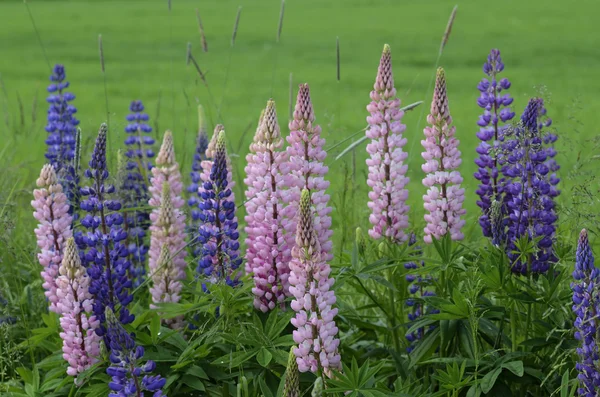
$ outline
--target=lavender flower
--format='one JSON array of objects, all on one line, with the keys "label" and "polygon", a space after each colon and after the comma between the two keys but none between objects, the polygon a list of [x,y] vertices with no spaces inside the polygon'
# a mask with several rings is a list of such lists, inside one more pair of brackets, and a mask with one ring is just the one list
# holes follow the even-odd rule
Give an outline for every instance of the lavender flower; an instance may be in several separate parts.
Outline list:
[{"label": "lavender flower", "polygon": [[156,141],[149,135],[153,130],[147,123],[150,117],[144,112],[144,107],[141,101],[132,101],[130,105],[130,114],[126,116],[129,123],[124,129],[128,135],[125,141],[127,148],[125,155],[128,160],[126,164],[126,173],[123,177],[120,193],[123,206],[126,210],[123,212],[124,218],[124,228],[128,233],[128,238],[126,243],[129,254],[129,260],[131,264],[130,271],[133,277],[134,287],[142,284],[145,271],[145,265],[148,248],[145,239],[149,223],[149,210],[140,207],[149,199],[148,187],[149,183],[148,172],[153,168],[150,160],[155,156],[151,147]]},{"label": "lavender flower", "polygon": [[56,281],[59,300],[56,307],[61,316],[60,323],[63,330],[60,335],[63,340],[63,357],[69,364],[67,374],[71,376],[75,376],[84,371],[97,361],[100,354],[99,336],[93,330],[99,326],[98,321],[95,316],[91,315],[93,298],[88,289],[90,280],[82,265],[74,239],[71,237],[66,241],[65,254],[59,270],[60,274]]},{"label": "lavender flower", "polygon": [[199,207],[201,211],[200,216],[201,225],[199,230],[198,243],[202,246],[202,250],[197,269],[198,273],[207,277],[208,282],[213,283],[224,280],[228,285],[234,285],[238,282],[235,273],[241,263],[242,259],[239,255],[239,242],[238,223],[235,215],[236,209],[230,186],[231,172],[228,160],[225,141],[225,132],[221,125],[214,151],[214,162],[211,167],[209,180],[204,183]]},{"label": "lavender flower", "polygon": [[128,253],[127,247],[123,243],[127,237],[127,232],[122,228],[123,222],[123,216],[118,212],[122,207],[118,201],[109,199],[109,195],[115,193],[115,187],[106,183],[109,175],[106,165],[106,151],[107,125],[102,123],[88,168],[85,172],[85,176],[90,180],[90,186],[81,188],[81,195],[86,197],[81,203],[81,209],[89,213],[81,219],[81,225],[88,230],[87,234],[81,234],[76,237],[77,244],[83,252],[82,258],[91,279],[89,290],[94,298],[93,310],[101,325],[96,330],[97,334],[104,337],[106,345],[110,346],[110,341],[106,333],[105,312],[107,307],[113,310],[120,305],[119,314],[120,321],[124,324],[130,323],[135,317],[128,311],[127,306],[133,298],[129,291],[132,286],[132,282],[128,276],[130,264],[127,259]]},{"label": "lavender flower", "polygon": [[296,244],[292,250],[292,260],[290,264],[290,291],[294,298],[290,306],[296,312],[296,316],[290,321],[298,329],[293,332],[293,339],[298,346],[295,350],[299,372],[305,372],[309,371],[320,375],[322,370],[329,376],[332,369],[341,369],[341,363],[338,351],[339,341],[336,337],[338,331],[334,318],[337,314],[338,310],[332,307],[336,302],[335,292],[331,289],[334,283],[334,279],[329,277],[332,270],[325,260],[326,255],[321,249],[319,240],[314,227],[314,217],[310,194],[307,189],[303,189],[300,201],[296,239]]},{"label": "lavender flower", "polygon": [[483,210],[479,220],[484,236],[492,238],[494,244],[498,245],[505,240],[503,235],[494,236],[491,218],[491,207],[494,200],[502,204],[499,209],[504,218],[508,210],[506,204],[510,198],[506,196],[505,187],[507,180],[501,176],[498,160],[498,153],[501,143],[504,139],[504,131],[507,126],[503,124],[511,120],[515,115],[509,107],[513,100],[508,93],[501,95],[502,91],[508,90],[511,85],[507,78],[497,79],[497,75],[504,70],[504,65],[501,59],[499,50],[493,49],[488,56],[487,61],[483,67],[484,73],[490,77],[482,80],[477,87],[481,94],[476,103],[484,110],[484,114],[480,116],[477,124],[481,127],[476,136],[482,141],[477,148],[478,157],[475,162],[479,170],[474,174],[475,178],[480,181],[479,187],[476,192],[480,198],[476,204]]},{"label": "lavender flower", "polygon": [[283,203],[281,184],[283,178],[281,167],[287,159],[286,152],[282,150],[283,140],[278,123],[274,100],[269,100],[263,114],[253,142],[250,146],[250,152],[246,157],[248,164],[245,169],[247,175],[244,181],[247,185],[245,206],[247,215],[245,219],[247,224],[246,255],[246,273],[253,274],[255,285],[252,291],[255,295],[254,304],[257,309],[266,312],[282,304],[289,291],[288,277],[291,254],[290,238],[283,235],[284,223],[282,215]]},{"label": "lavender flower", "polygon": [[[557,260],[552,248],[555,231],[555,223],[557,219],[554,209],[555,205],[552,199],[552,186],[550,182],[549,168],[546,164],[548,157],[547,151],[543,146],[543,138],[538,125],[538,119],[543,107],[543,101],[538,98],[532,98],[529,102],[521,118],[521,122],[517,128],[504,131],[507,139],[503,146],[504,156],[501,160],[503,173],[513,181],[506,188],[511,199],[507,204],[509,212],[507,237],[508,241],[507,248],[513,271],[520,274],[535,273],[545,273],[549,268],[550,264]],[[539,239],[537,243],[537,252],[525,258],[518,251],[517,242],[524,237],[532,240]]]},{"label": "lavender flower", "polygon": [[581,360],[575,365],[579,373],[578,377],[580,385],[578,392],[579,396],[596,397],[600,386],[600,374],[597,363],[600,358],[600,349],[598,345],[598,332],[599,328],[598,317],[600,310],[600,271],[594,265],[593,253],[589,245],[587,232],[585,229],[581,231],[576,253],[575,269],[573,273],[574,282],[570,284],[573,291],[573,310],[577,316],[575,323],[575,338],[580,341],[582,345],[576,349]]},{"label": "lavender flower", "polygon": [[46,129],[48,136],[46,140],[47,147],[46,158],[54,168],[72,207],[69,213],[73,214],[78,202],[78,189],[79,177],[74,162],[76,147],[76,134],[79,121],[74,115],[78,110],[68,102],[75,100],[75,95],[65,90],[70,86],[67,80],[64,65],[56,64],[50,77],[51,84],[46,88],[50,94],[47,99],[49,105]]},{"label": "lavender flower", "polygon": [[428,174],[423,180],[423,185],[429,188],[427,194],[423,196],[425,209],[429,212],[425,216],[426,223],[424,240],[427,244],[432,242],[433,238],[439,239],[449,233],[451,240],[462,240],[464,236],[461,230],[465,222],[461,217],[467,212],[461,207],[464,200],[464,189],[460,188],[463,178],[457,169],[461,163],[460,152],[458,148],[459,141],[455,138],[455,131],[449,111],[444,70],[440,67],[437,72],[435,89],[431,107],[431,114],[427,116],[427,120],[430,125],[425,128],[425,140],[421,141],[425,151],[422,156],[426,162],[422,167],[423,171]]},{"label": "lavender flower", "polygon": [[208,143],[207,129],[203,106],[198,105],[199,127],[196,143],[196,147],[192,166],[192,170],[190,173],[191,183],[187,188],[189,195],[187,203],[190,208],[191,218],[189,223],[190,235],[190,240],[192,243],[194,256],[199,256],[201,249],[197,244],[197,236],[200,223],[200,211],[198,207],[200,200],[200,195],[199,188],[202,183],[201,176],[203,169],[202,162],[209,161],[206,154]]},{"label": "lavender flower", "polygon": [[35,230],[37,244],[41,251],[38,255],[38,260],[43,269],[41,273],[45,295],[49,302],[49,311],[58,312],[57,306],[58,302],[56,279],[58,276],[60,263],[62,262],[66,240],[73,236],[71,227],[72,217],[69,213],[69,205],[61,184],[58,181],[53,165],[45,164],[42,169],[39,177],[36,182],[39,189],[33,190],[34,200],[30,202],[34,209],[33,216],[39,223]]},{"label": "lavender flower", "polygon": [[112,377],[111,381],[108,386],[112,392],[108,396],[121,397],[140,397],[145,395],[145,391],[151,392],[153,397],[162,397],[166,396],[162,390],[166,383],[166,379],[158,375],[149,375],[155,370],[156,364],[149,359],[143,366],[140,362],[144,354],[144,348],[135,344],[134,335],[128,333],[117,320],[111,309],[107,307],[106,312],[106,316],[108,327],[108,337],[110,341],[110,360],[111,364],[106,371],[108,375]]},{"label": "lavender flower", "polygon": [[386,44],[383,51],[374,88],[370,95],[372,102],[366,107],[370,114],[367,118],[369,126],[365,135],[373,140],[366,146],[370,157],[367,161],[369,172],[367,183],[371,188],[369,195],[371,201],[367,204],[372,211],[369,219],[373,226],[369,231],[370,236],[377,239],[385,236],[396,242],[405,241],[408,237],[404,231],[408,226],[408,214],[409,208],[406,202],[408,195],[407,185],[410,179],[406,176],[407,166],[404,162],[408,154],[402,150],[407,141],[402,134],[407,127],[400,122],[404,114],[400,107],[400,100],[396,97],[396,91],[393,78],[390,47]]}]

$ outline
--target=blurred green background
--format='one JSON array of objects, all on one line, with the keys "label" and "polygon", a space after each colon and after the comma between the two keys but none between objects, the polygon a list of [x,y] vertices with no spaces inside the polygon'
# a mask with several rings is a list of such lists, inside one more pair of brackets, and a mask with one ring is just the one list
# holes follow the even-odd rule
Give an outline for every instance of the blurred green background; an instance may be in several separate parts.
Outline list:
[{"label": "blurred green background", "polygon": [[[422,200],[420,142],[431,95],[430,86],[441,41],[452,7],[458,3],[458,14],[439,64],[446,69],[451,110],[461,144],[469,220],[467,233],[477,233],[476,181],[472,178],[478,129],[477,84],[484,76],[481,68],[491,48],[499,48],[506,67],[503,75],[512,82],[513,107],[518,116],[531,96],[542,95],[560,138],[557,145],[563,181],[561,202],[567,206],[573,199],[573,187],[578,183],[598,192],[592,183],[595,165],[584,172],[581,163],[595,153],[598,131],[600,48],[597,43],[599,3],[594,0],[579,0],[575,2],[531,0],[485,1],[287,0],[281,42],[275,43],[280,7],[280,0],[232,0],[194,1],[172,0],[170,12],[167,1],[32,1],[28,3],[43,46],[42,50],[26,6],[20,1],[0,1],[0,163],[8,172],[0,177],[0,204],[9,197],[26,200],[44,159],[46,88],[52,64],[64,63],[86,143],[85,159],[99,124],[107,119],[104,79],[99,61],[98,34],[103,38],[110,125],[110,146],[113,151],[122,146],[128,103],[134,99],[143,100],[157,134],[169,129],[174,131],[179,160],[185,173],[189,172],[197,126],[196,104],[205,104],[215,124],[218,106],[234,153],[234,177],[241,183],[244,161],[260,110],[271,96],[277,101],[282,131],[287,135],[290,72],[296,92],[297,83],[309,82],[316,114],[329,148],[365,127],[366,107],[384,42],[392,47],[396,87],[404,105],[424,99],[425,104],[406,115],[409,163],[411,214],[416,228],[421,226]],[[364,144],[356,152],[356,187],[351,193],[353,218],[345,223],[334,214],[335,227],[350,227],[367,222]],[[338,209],[344,185],[344,169],[352,170],[352,156],[332,161],[346,143],[331,150],[327,162],[330,166],[331,194]],[[206,77],[211,93],[201,82],[194,67],[186,64],[187,42]],[[208,53],[202,51],[195,10],[200,12],[208,44]],[[231,35],[238,6],[243,6],[235,45],[231,47]],[[341,82],[336,80],[336,36],[341,42]]]}]

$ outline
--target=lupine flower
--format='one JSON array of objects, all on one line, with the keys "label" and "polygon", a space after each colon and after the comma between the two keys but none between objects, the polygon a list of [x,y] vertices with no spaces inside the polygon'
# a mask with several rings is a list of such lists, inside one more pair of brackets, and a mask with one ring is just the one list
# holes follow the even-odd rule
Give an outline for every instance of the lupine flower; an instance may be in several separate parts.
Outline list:
[{"label": "lupine flower", "polygon": [[479,219],[484,236],[492,238],[494,244],[498,245],[505,240],[503,235],[494,236],[492,230],[491,207],[494,200],[501,204],[499,209],[504,218],[507,212],[506,204],[510,197],[505,197],[505,186],[507,181],[501,174],[498,162],[498,154],[501,143],[504,139],[504,130],[508,127],[503,124],[509,122],[515,115],[508,106],[512,104],[513,100],[508,93],[500,94],[509,89],[511,85],[508,79],[504,78],[498,80],[498,74],[504,70],[504,65],[501,59],[499,50],[492,49],[483,68],[484,73],[489,76],[489,79],[485,78],[476,86],[480,92],[480,96],[477,101],[478,106],[485,110],[476,123],[481,127],[476,136],[482,141],[477,148],[478,157],[475,162],[479,170],[473,175],[481,182],[476,192],[481,199],[476,202],[483,212]]},{"label": "lupine flower", "polygon": [[458,168],[461,163],[460,152],[458,148],[459,141],[455,136],[455,128],[452,124],[452,118],[449,111],[445,77],[443,68],[438,68],[436,79],[435,89],[431,106],[431,113],[427,116],[427,120],[430,125],[424,128],[425,138],[421,142],[425,150],[421,155],[426,162],[421,169],[428,175],[423,179],[423,183],[428,189],[427,194],[423,196],[424,202],[424,208],[429,212],[425,216],[426,223],[424,241],[430,244],[434,239],[439,239],[449,233],[451,240],[462,240],[464,236],[461,230],[466,221],[460,219],[466,212],[462,207],[464,199],[464,190],[460,186],[463,180]]},{"label": "lupine flower", "polygon": [[[198,188],[198,193],[200,198],[204,189],[204,184],[210,181],[211,171],[214,160],[217,142],[220,132],[224,130],[224,126],[220,124],[216,125],[211,139],[208,144],[205,152],[206,160],[201,161],[202,170],[200,174],[201,183]],[[231,200],[234,202],[235,198],[233,190],[235,183],[233,180],[231,163],[229,157],[227,157],[228,180],[229,180],[228,186],[231,191]],[[203,201],[201,197],[199,201]]]},{"label": "lupine flower", "polygon": [[574,282],[570,284],[573,291],[573,310],[577,316],[575,323],[575,338],[581,342],[581,346],[576,349],[581,360],[575,365],[579,373],[578,377],[580,385],[578,392],[579,396],[596,397],[600,386],[600,372],[596,364],[600,358],[600,350],[597,333],[599,324],[598,315],[600,308],[600,270],[595,267],[593,253],[589,245],[587,232],[584,228],[580,234],[576,255],[575,269],[573,273]]},{"label": "lupine flower", "polygon": [[[186,265],[185,257],[186,253],[185,228],[185,216],[181,210],[173,207],[172,200],[172,194],[169,182],[163,181],[162,186],[162,195],[160,207],[154,209],[152,215],[153,223],[150,228],[151,238],[149,267],[153,284],[150,289],[153,303],[172,302],[179,302],[182,285],[181,281],[186,277],[185,271]],[[182,317],[178,317],[174,319],[164,320],[173,328],[182,328]],[[150,308],[156,308],[152,304]]]},{"label": "lupine flower", "polygon": [[314,226],[314,218],[310,194],[307,189],[303,189],[301,195],[296,236],[296,244],[292,250],[292,260],[290,264],[290,291],[294,298],[290,307],[297,312],[290,322],[298,329],[293,332],[293,338],[298,347],[293,351],[296,355],[298,367],[300,372],[310,371],[319,375],[323,371],[329,375],[331,369],[341,369],[341,363],[338,351],[339,341],[336,337],[338,331],[334,319],[338,310],[332,307],[336,302],[335,294],[331,289],[334,283],[334,279],[330,278],[331,268],[324,259],[326,255],[321,248]]},{"label": "lupine flower", "polygon": [[208,181],[204,182],[200,205],[200,219],[202,223],[199,230],[198,243],[202,246],[202,250],[197,269],[198,273],[206,277],[208,282],[213,283],[223,281],[232,286],[237,283],[236,271],[240,265],[242,259],[239,255],[239,237],[235,203],[233,199],[230,186],[231,178],[230,164],[228,160],[225,139],[225,132],[221,126],[214,150],[214,162],[211,167],[211,173]]},{"label": "lupine flower", "polygon": [[369,168],[367,183],[371,188],[369,195],[370,201],[368,205],[372,212],[369,219],[373,227],[368,231],[371,237],[378,239],[384,236],[396,242],[401,242],[407,239],[405,230],[408,226],[408,214],[409,208],[406,202],[408,195],[407,185],[410,179],[406,177],[407,165],[404,163],[408,155],[402,149],[406,143],[406,139],[402,134],[407,127],[400,122],[404,114],[400,107],[400,101],[396,96],[393,77],[390,46],[385,44],[373,90],[370,95],[372,102],[367,106],[370,116],[366,118],[369,125],[366,134],[372,141],[366,146],[370,157],[366,162]]},{"label": "lupine flower", "polygon": [[100,354],[100,338],[94,330],[100,325],[93,313],[91,316],[93,299],[88,289],[90,281],[85,269],[82,265],[75,240],[71,237],[66,241],[65,253],[59,271],[60,275],[57,279],[57,294],[59,298],[57,309],[61,316],[60,323],[63,330],[60,335],[63,340],[63,357],[69,364],[67,374],[75,377],[96,362]]},{"label": "lupine flower", "polygon": [[199,219],[199,210],[198,206],[200,202],[200,197],[199,188],[202,183],[201,176],[203,162],[208,161],[206,154],[208,143],[207,128],[202,105],[198,105],[199,127],[196,143],[196,147],[192,167],[192,171],[190,172],[191,182],[187,189],[189,196],[187,203],[190,208],[191,218],[189,224],[189,236],[192,243],[194,256],[198,256],[201,249],[197,244],[197,235],[200,224]]},{"label": "lupine flower", "polygon": [[90,182],[89,186],[81,188],[81,195],[86,198],[81,202],[81,209],[89,213],[81,219],[81,225],[89,231],[76,236],[76,241],[80,249],[84,251],[82,258],[91,279],[89,290],[94,298],[93,310],[96,317],[100,321],[100,325],[96,330],[97,334],[104,337],[105,343],[108,347],[111,343],[106,333],[105,312],[107,307],[114,311],[120,305],[119,314],[120,321],[124,324],[130,323],[135,317],[128,311],[127,306],[133,298],[130,292],[132,282],[128,274],[130,266],[128,259],[128,251],[124,243],[127,237],[127,233],[123,228],[123,218],[119,211],[122,205],[116,200],[111,200],[108,196],[115,193],[115,186],[106,183],[109,176],[106,164],[106,151],[107,125],[102,123],[95,145],[89,165],[85,173]]},{"label": "lupine flower", "polygon": [[[549,268],[550,264],[557,260],[552,248],[557,217],[554,211],[554,202],[551,195],[553,191],[550,181],[549,169],[546,164],[548,157],[547,151],[543,146],[543,138],[538,125],[538,119],[544,102],[538,98],[533,98],[529,102],[521,118],[520,126],[505,133],[507,140],[503,145],[504,155],[503,162],[503,173],[514,181],[506,188],[512,198],[508,203],[509,214],[507,235],[508,239],[507,251],[512,264],[512,270],[517,273],[526,274],[530,271],[536,273],[545,273]],[[524,259],[517,249],[517,241],[524,237],[531,239],[539,238],[536,253]]]},{"label": "lupine flower", "polygon": [[321,127],[315,123],[315,117],[308,84],[300,84],[292,122],[289,123],[290,135],[286,138],[289,144],[287,148],[288,162],[282,165],[283,183],[287,190],[284,198],[287,204],[283,213],[285,220],[284,226],[286,233],[293,235],[296,231],[301,190],[308,189],[311,193],[311,199],[315,209],[314,229],[318,239],[323,260],[328,261],[333,258],[331,236],[331,209],[328,205],[330,196],[325,193],[330,184],[324,178],[328,171],[328,167],[323,164],[327,154],[324,149],[325,140],[320,136]]},{"label": "lupine flower", "polygon": [[[432,284],[432,278],[429,276],[423,276],[409,273],[405,277],[411,297],[406,300],[406,305],[409,309],[408,318],[409,322],[414,322],[425,314],[430,314],[439,313],[439,310],[426,306],[422,299],[424,297],[431,296],[435,296],[435,293],[427,288]],[[434,326],[428,328],[422,327],[411,333],[407,333],[405,336],[409,344],[407,351],[409,354],[415,347],[416,343],[424,337],[426,333],[432,330]],[[405,269],[411,271],[419,268],[416,262],[412,261],[404,264]],[[409,246],[415,246],[416,242],[416,234],[411,234],[409,241]],[[416,246],[415,256],[422,255],[421,247]],[[425,262],[420,260],[420,267],[425,267]]]},{"label": "lupine flower", "polygon": [[283,397],[301,397],[300,389],[299,378],[299,373],[298,366],[296,360],[296,356],[294,352],[295,348],[292,347],[289,354],[286,372],[285,384],[284,388]]},{"label": "lupine flower", "polygon": [[282,217],[283,203],[281,187],[283,178],[281,167],[287,158],[285,151],[281,150],[283,143],[278,123],[274,100],[269,100],[253,142],[250,146],[250,152],[247,156],[246,177],[244,181],[247,185],[246,196],[246,236],[246,273],[253,274],[255,285],[253,289],[255,307],[264,312],[274,309],[278,304],[282,304],[289,289],[288,281],[291,252],[290,236],[285,236]]},{"label": "lupine flower", "polygon": [[149,360],[144,364],[140,362],[144,354],[144,348],[141,346],[137,346],[134,340],[134,335],[128,333],[117,320],[110,308],[106,308],[106,314],[108,329],[108,334],[110,342],[110,360],[111,364],[106,371],[108,375],[112,377],[111,381],[108,386],[112,392],[108,396],[121,397],[137,397],[144,396],[146,391],[151,392],[153,397],[160,397],[167,396],[161,391],[167,380],[159,375],[150,375],[155,370],[156,365],[153,361]]},{"label": "lupine flower", "polygon": [[127,246],[129,253],[129,260],[131,264],[134,286],[138,286],[143,280],[145,272],[146,255],[148,247],[144,240],[149,226],[149,211],[140,207],[149,200],[148,188],[149,182],[148,174],[152,167],[151,159],[155,156],[152,147],[156,141],[149,135],[153,130],[147,123],[150,117],[144,112],[144,107],[141,101],[132,101],[130,105],[131,113],[127,115],[128,124],[124,129],[128,135],[125,141],[127,148],[125,155],[127,157],[126,170],[119,192],[122,198],[122,205],[127,210],[123,212],[125,229],[128,233]]},{"label": "lupine flower", "polygon": [[63,257],[66,240],[73,236],[71,227],[72,217],[69,213],[69,206],[67,197],[63,191],[62,185],[58,181],[53,165],[47,164],[42,167],[39,179],[35,182],[39,189],[33,191],[34,200],[30,202],[34,209],[33,216],[39,223],[35,230],[37,244],[41,251],[38,255],[38,260],[43,269],[41,273],[45,295],[48,299],[50,311],[57,312],[57,306],[58,301],[56,280]]}]

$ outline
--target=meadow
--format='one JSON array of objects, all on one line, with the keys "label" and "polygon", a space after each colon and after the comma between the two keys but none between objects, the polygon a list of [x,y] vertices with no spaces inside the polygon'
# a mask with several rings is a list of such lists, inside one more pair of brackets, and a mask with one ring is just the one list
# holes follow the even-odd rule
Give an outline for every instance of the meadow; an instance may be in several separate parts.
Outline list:
[{"label": "meadow", "polygon": [[[244,219],[244,168],[261,110],[270,97],[276,102],[283,137],[289,134],[288,122],[300,83],[309,83],[316,117],[326,144],[334,255],[331,264],[336,282],[345,375],[326,380],[326,394],[349,392],[356,396],[473,396],[477,395],[522,396],[574,395],[578,389],[571,288],[578,234],[585,227],[592,250],[598,254],[600,225],[599,131],[597,126],[600,50],[596,44],[598,2],[581,0],[571,7],[564,2],[522,1],[391,1],[378,0],[286,1],[279,41],[280,1],[30,1],[0,1],[0,256],[0,321],[0,343],[0,393],[17,396],[107,395],[107,377],[100,365],[86,374],[83,388],[72,387],[72,379],[52,369],[61,359],[58,317],[48,313],[39,276],[31,203],[35,182],[44,163],[48,79],[55,64],[64,64],[82,132],[82,164],[86,167],[101,123],[108,123],[108,169],[116,175],[118,149],[123,149],[130,101],[143,100],[158,152],[164,131],[171,130],[185,186],[189,181],[199,125],[196,107],[204,105],[208,132],[218,124],[225,125],[240,221]],[[558,230],[553,240],[558,259],[552,275],[536,277],[511,276],[507,256],[484,237],[479,226],[475,172],[479,109],[477,84],[486,76],[481,69],[492,47],[500,49],[513,100],[511,107],[519,118],[531,97],[542,97],[556,135],[561,194],[557,200]],[[439,244],[385,245],[355,235],[357,226],[365,232],[370,228],[365,143],[335,160],[350,143],[364,136],[369,98],[384,43],[392,48],[395,86],[403,106],[424,101],[404,116],[411,229],[420,241],[424,225],[421,142],[430,107],[437,65],[445,69],[450,109],[460,145],[466,211],[463,243],[440,240]],[[198,328],[182,338],[162,328],[156,311],[146,310],[147,292],[139,290],[132,329],[167,381],[168,395],[255,396],[283,395],[287,355],[292,344],[288,310],[265,315],[252,310],[250,278],[234,293],[225,286],[206,297],[187,284],[184,306],[162,308],[184,316]],[[439,299],[423,300],[434,310],[418,328],[401,307],[408,298],[405,263],[423,260],[429,267],[415,272],[432,284]],[[442,330],[410,353],[403,334],[434,325]],[[446,46],[439,48],[454,4],[458,9]],[[300,386],[306,396],[314,389],[315,378],[302,373]],[[203,50],[196,15],[201,16],[208,51]],[[204,76],[204,81],[188,56],[190,51]],[[232,33],[237,12],[240,20],[233,40]],[[196,265],[190,258],[189,277]]]}]

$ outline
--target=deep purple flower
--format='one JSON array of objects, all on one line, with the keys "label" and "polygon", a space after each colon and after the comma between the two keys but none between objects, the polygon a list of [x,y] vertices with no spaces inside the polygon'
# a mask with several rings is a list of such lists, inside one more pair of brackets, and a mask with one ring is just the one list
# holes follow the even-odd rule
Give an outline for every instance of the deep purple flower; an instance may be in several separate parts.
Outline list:
[{"label": "deep purple flower", "polygon": [[[543,101],[539,98],[533,98],[529,102],[521,118],[519,125],[515,128],[505,130],[505,141],[502,145],[503,153],[499,161],[502,166],[502,173],[512,180],[505,188],[510,199],[507,203],[508,214],[507,223],[507,252],[512,264],[513,271],[520,274],[535,273],[545,273],[553,262],[557,260],[553,250],[553,242],[556,229],[555,225],[557,218],[554,205],[550,170],[547,165],[548,153],[543,144],[543,136],[539,127],[539,118],[542,113]],[[518,241],[524,237],[531,240],[538,239],[536,246],[536,252],[524,258],[518,250]]]},{"label": "deep purple flower", "polygon": [[[491,204],[495,200],[502,204],[499,209],[504,218],[507,212],[507,200],[505,188],[507,181],[501,174],[498,164],[498,155],[499,147],[504,138],[504,130],[508,127],[504,124],[513,119],[515,113],[508,107],[513,101],[509,94],[500,94],[510,88],[510,82],[505,77],[498,81],[497,76],[504,68],[499,50],[493,49],[488,56],[487,60],[482,69],[489,79],[485,78],[476,86],[481,93],[476,103],[484,110],[477,123],[481,128],[477,135],[481,142],[477,148],[478,157],[475,162],[479,170],[473,175],[481,182],[476,192],[481,199],[476,202],[483,212],[479,219],[484,236],[492,238],[494,244],[499,245],[505,240],[504,235],[493,234],[491,220]],[[498,231],[503,231],[501,227]]]},{"label": "deep purple flower", "polygon": [[149,199],[148,187],[149,183],[149,172],[153,166],[151,160],[155,154],[151,147],[156,141],[149,135],[153,130],[147,123],[150,117],[144,111],[142,101],[131,101],[130,108],[131,113],[126,116],[129,123],[124,129],[128,135],[125,141],[127,148],[125,154],[127,161],[120,191],[124,208],[136,208],[124,212],[124,227],[128,234],[127,246],[134,286],[140,285],[143,280],[145,272],[146,255],[148,251],[148,246],[145,241],[148,228],[150,224],[149,217],[149,209],[143,208]]},{"label": "deep purple flower", "polygon": [[577,393],[581,396],[590,397],[596,397],[600,386],[600,373],[597,364],[600,359],[600,350],[598,344],[598,328],[599,324],[598,315],[600,308],[600,272],[594,265],[593,253],[589,245],[587,232],[585,229],[581,231],[576,253],[575,269],[573,273],[574,282],[570,284],[573,291],[573,310],[577,316],[575,323],[575,337],[582,345],[576,349],[580,359],[576,364],[576,368],[579,372],[578,377],[580,386]]},{"label": "deep purple flower", "polygon": [[79,233],[76,237],[77,244],[82,251],[82,261],[86,268],[91,279],[89,290],[94,298],[93,310],[96,316],[100,321],[100,326],[96,331],[98,335],[105,337],[106,346],[110,346],[110,340],[106,337],[105,309],[109,308],[114,311],[119,307],[118,312],[121,323],[126,324],[134,320],[134,316],[128,312],[127,306],[132,300],[132,296],[129,291],[132,285],[128,272],[130,266],[127,248],[124,244],[128,234],[123,228],[123,216],[118,212],[121,208],[121,204],[115,200],[111,200],[108,196],[116,192],[114,186],[106,183],[109,175],[106,165],[106,150],[107,128],[106,124],[102,124],[96,142],[88,168],[85,172],[85,176],[90,180],[90,185],[81,188],[81,195],[85,197],[81,202],[81,209],[89,213],[81,219],[81,225],[87,229],[87,233]]},{"label": "deep purple flower", "polygon": [[162,390],[166,383],[166,379],[158,375],[149,375],[155,370],[156,364],[149,359],[143,366],[140,362],[144,354],[144,347],[136,345],[133,334],[129,334],[118,321],[110,308],[107,308],[105,316],[107,320],[107,334],[110,341],[110,365],[106,371],[112,378],[108,386],[112,392],[108,396],[121,397],[137,397],[145,395],[144,391],[151,392],[153,397],[166,397]]}]

